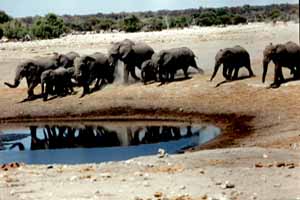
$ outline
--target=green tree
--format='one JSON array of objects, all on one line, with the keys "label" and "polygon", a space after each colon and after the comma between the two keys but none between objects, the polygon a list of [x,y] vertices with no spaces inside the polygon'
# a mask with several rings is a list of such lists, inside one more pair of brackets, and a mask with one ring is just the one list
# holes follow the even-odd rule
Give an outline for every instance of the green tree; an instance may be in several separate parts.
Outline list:
[{"label": "green tree", "polygon": [[11,16],[10,18],[4,11],[0,11],[0,24],[6,23],[7,22],[11,20]]},{"label": "green tree", "polygon": [[3,36],[3,30],[0,26],[0,40]]},{"label": "green tree", "polygon": [[142,26],[142,24],[139,18],[134,15],[132,15],[128,17],[123,20],[123,23],[120,23],[123,25],[122,29],[126,32],[136,32],[141,30]]},{"label": "green tree", "polygon": [[109,19],[100,19],[96,25],[95,25],[94,29],[97,31],[98,31],[102,30],[107,31],[112,29],[115,23],[113,20]]},{"label": "green tree", "polygon": [[276,9],[272,10],[272,11],[270,15],[270,18],[273,20],[277,20],[281,15],[281,14],[280,10]]},{"label": "green tree", "polygon": [[244,17],[240,15],[237,15],[233,17],[233,24],[235,25],[239,24],[243,24],[247,23],[247,19]]},{"label": "green tree", "polygon": [[29,34],[29,29],[23,24],[19,21],[15,19],[10,21],[9,21],[4,24],[3,23],[2,29],[3,27],[3,35],[8,38],[11,39],[20,39],[24,38],[26,34]]},{"label": "green tree", "polygon": [[219,17],[218,17],[220,21],[221,24],[226,25],[233,23],[232,22],[232,20],[230,16],[228,15],[223,15]]},{"label": "green tree", "polygon": [[50,13],[44,17],[42,17],[36,20],[32,27],[32,31],[33,35],[37,38],[43,39],[47,39],[56,38],[66,31],[63,20],[59,18],[54,14]]}]

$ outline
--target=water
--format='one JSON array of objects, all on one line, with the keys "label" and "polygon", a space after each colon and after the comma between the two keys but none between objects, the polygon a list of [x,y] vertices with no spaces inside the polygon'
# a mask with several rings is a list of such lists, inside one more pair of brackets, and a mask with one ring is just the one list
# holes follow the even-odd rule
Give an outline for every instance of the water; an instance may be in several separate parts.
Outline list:
[{"label": "water", "polygon": [[17,162],[22,162],[30,164],[68,164],[91,163],[126,160],[134,157],[157,154],[159,148],[165,149],[168,154],[181,153],[184,149],[203,144],[217,137],[220,133],[220,129],[214,126],[208,125],[170,124],[158,124],[152,125],[130,123],[132,124],[112,124],[98,123],[90,125],[50,125],[26,126],[15,129],[2,129],[0,133],[0,163]]}]

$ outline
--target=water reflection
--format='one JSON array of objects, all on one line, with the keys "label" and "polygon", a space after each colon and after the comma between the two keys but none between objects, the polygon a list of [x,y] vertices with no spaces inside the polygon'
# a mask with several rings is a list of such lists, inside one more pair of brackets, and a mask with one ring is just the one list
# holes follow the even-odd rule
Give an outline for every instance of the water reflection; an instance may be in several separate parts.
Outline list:
[{"label": "water reflection", "polygon": [[[200,145],[217,137],[220,133],[220,129],[216,127],[199,125],[193,126],[189,125],[183,126],[127,126],[98,126],[86,125],[77,127],[71,126],[54,126],[46,125],[44,126],[32,126],[16,130],[3,130],[0,133],[0,149],[3,153],[0,152],[0,163],[8,159],[20,160],[31,163],[41,163],[62,162],[57,159],[66,160],[62,163],[73,163],[96,162],[108,159],[113,160],[125,159],[141,155],[148,155],[156,153],[158,148],[165,148],[170,153],[175,153],[185,148]],[[36,152],[36,150],[48,151],[47,155],[42,156],[41,153],[28,153],[31,152]],[[55,158],[55,153],[52,149],[60,149],[59,158]],[[101,159],[97,156],[106,154],[103,152],[109,152]],[[71,151],[74,155],[71,160],[70,155]],[[110,154],[112,158],[103,158]],[[19,151],[29,152],[26,154],[22,154]],[[96,158],[93,157],[93,153],[96,153]],[[13,154],[10,152],[16,152]]]}]

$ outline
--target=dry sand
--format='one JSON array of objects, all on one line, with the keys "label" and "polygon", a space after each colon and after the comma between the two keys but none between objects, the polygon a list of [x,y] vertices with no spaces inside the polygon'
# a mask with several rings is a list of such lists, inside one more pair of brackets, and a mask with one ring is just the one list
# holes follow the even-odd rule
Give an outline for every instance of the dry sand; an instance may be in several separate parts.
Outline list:
[{"label": "dry sand", "polygon": [[[167,48],[185,46],[189,47],[197,54],[199,66],[205,70],[205,75],[194,74],[192,79],[176,82],[161,86],[155,83],[145,86],[139,82],[130,85],[114,84],[79,100],[79,94],[44,102],[40,100],[23,103],[17,103],[26,97],[26,86],[24,81],[19,89],[0,88],[0,100],[1,126],[12,126],[8,122],[29,120],[112,119],[171,119],[179,121],[204,122],[215,124],[222,128],[223,136],[212,142],[205,145],[201,149],[226,148],[228,149],[205,150],[159,159],[155,156],[135,159],[131,161],[89,165],[67,166],[55,165],[53,169],[49,169],[45,166],[25,166],[5,172],[0,170],[0,199],[134,199],[135,197],[152,198],[155,192],[162,192],[164,197],[177,197],[186,194],[182,199],[202,199],[206,193],[209,197],[229,199],[300,199],[299,165],[300,139],[299,133],[300,105],[299,81],[285,83],[278,89],[266,89],[273,76],[273,64],[269,66],[269,74],[266,85],[261,83],[262,53],[265,46],[270,43],[283,43],[287,41],[298,41],[298,24],[291,22],[274,25],[261,23],[238,26],[230,26],[223,28],[195,28],[157,32],[124,34],[118,33],[68,36],[60,39],[28,42],[6,43],[0,44],[1,75],[0,82],[13,80],[15,66],[24,59],[36,56],[46,56],[56,52],[76,51],[83,55],[97,51],[106,52],[112,42],[126,38],[147,42],[157,51]],[[223,79],[220,72],[214,82],[208,82],[214,63],[214,55],[219,49],[237,44],[244,46],[249,52],[256,77],[224,84],[217,88],[213,87]],[[232,188],[222,189],[227,180]],[[241,70],[241,74],[247,74],[246,70]]]}]

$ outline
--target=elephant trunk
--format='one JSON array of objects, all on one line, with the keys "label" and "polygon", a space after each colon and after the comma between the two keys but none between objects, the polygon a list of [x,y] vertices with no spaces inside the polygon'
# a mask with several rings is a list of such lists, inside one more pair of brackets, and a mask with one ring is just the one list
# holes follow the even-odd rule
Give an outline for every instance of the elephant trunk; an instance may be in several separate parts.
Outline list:
[{"label": "elephant trunk", "polygon": [[219,68],[221,64],[216,62],[214,69],[214,71],[211,77],[210,81],[212,81],[216,75]]},{"label": "elephant trunk", "polygon": [[263,69],[262,82],[264,83],[265,82],[265,78],[267,73],[269,61],[268,60],[264,60],[263,63]]},{"label": "elephant trunk", "polygon": [[4,84],[11,88],[17,88],[19,86],[20,82],[17,78],[14,83],[15,84],[11,84],[7,82],[4,82]]}]

